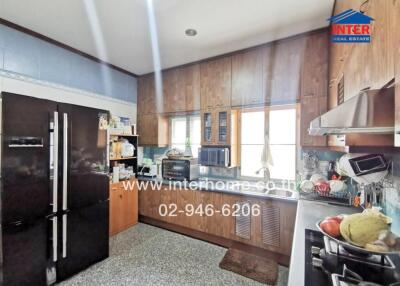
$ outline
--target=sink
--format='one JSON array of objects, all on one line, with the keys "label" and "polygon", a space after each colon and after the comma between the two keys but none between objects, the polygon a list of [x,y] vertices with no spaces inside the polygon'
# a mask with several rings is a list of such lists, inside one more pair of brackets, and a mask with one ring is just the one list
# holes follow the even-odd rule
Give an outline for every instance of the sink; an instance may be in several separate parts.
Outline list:
[{"label": "sink", "polygon": [[294,192],[290,190],[282,189],[269,189],[271,190],[267,190],[265,193],[269,195],[283,197],[289,198],[294,196]]}]

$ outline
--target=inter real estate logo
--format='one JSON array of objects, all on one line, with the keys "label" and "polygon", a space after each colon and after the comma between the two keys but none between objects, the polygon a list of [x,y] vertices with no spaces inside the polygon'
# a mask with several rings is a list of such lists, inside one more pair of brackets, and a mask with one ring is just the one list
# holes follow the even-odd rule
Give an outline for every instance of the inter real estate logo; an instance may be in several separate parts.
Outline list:
[{"label": "inter real estate logo", "polygon": [[352,10],[354,9],[350,9],[343,12],[328,19],[331,23],[331,41],[335,43],[371,43],[371,21],[374,21],[374,19],[358,11]]}]

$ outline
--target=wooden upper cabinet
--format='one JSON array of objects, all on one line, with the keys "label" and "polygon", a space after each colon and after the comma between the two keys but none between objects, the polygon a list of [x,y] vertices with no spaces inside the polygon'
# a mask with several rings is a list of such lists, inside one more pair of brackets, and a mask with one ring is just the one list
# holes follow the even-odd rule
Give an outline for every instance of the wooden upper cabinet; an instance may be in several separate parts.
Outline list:
[{"label": "wooden upper cabinet", "polygon": [[232,56],[232,89],[231,106],[238,106],[260,104],[264,104],[263,81],[263,70],[264,48],[259,48],[257,49],[244,52]]},{"label": "wooden upper cabinet", "polygon": [[178,88],[179,82],[183,79],[180,79],[178,73],[178,69],[172,69],[162,72],[163,92],[163,112],[177,112],[185,110],[185,94],[178,92]]},{"label": "wooden upper cabinet", "polygon": [[139,140],[139,145],[167,146],[169,143],[168,137],[169,133],[169,126],[168,117],[162,115],[154,114],[149,114],[145,115],[139,115],[137,119],[137,124],[138,134],[140,135]]},{"label": "wooden upper cabinet", "polygon": [[225,57],[217,59],[208,61],[200,64],[201,104],[202,109],[229,107],[231,104],[230,99],[231,101],[231,57]]},{"label": "wooden upper cabinet", "polygon": [[327,146],[327,136],[310,136],[308,132],[309,127],[311,121],[327,111],[328,99],[327,97],[305,97],[301,99],[301,106],[300,110],[301,114],[300,123],[300,146]]},{"label": "wooden upper cabinet", "polygon": [[273,43],[270,48],[266,50],[265,69],[267,72],[264,78],[265,82],[265,95],[270,104],[283,104],[296,102],[300,96],[300,85],[302,64],[305,45],[305,37],[300,37]]},{"label": "wooden upper cabinet", "polygon": [[309,36],[306,40],[306,46],[304,54],[304,59],[302,72],[301,89],[301,97],[316,97],[321,96],[326,97],[328,94],[328,61],[329,37],[328,33],[324,32],[322,33],[316,33]]},{"label": "wooden upper cabinet", "polygon": [[194,64],[178,68],[178,98],[182,99],[185,98],[185,111],[195,111],[200,110],[200,64]]},{"label": "wooden upper cabinet", "polygon": [[141,115],[143,114],[147,114],[156,113],[156,109],[155,88],[155,82],[153,73],[148,75],[146,75],[139,77],[138,82],[138,104],[137,109],[138,109],[137,113]]}]

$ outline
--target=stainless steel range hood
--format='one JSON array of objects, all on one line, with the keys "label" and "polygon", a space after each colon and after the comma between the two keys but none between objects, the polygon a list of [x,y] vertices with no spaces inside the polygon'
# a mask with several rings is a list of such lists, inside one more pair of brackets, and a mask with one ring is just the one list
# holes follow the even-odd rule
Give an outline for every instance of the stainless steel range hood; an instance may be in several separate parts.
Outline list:
[{"label": "stainless steel range hood", "polygon": [[394,100],[395,96],[393,87],[377,90],[370,90],[362,92],[312,121],[310,122],[309,134],[316,136],[334,134],[338,135],[343,134],[359,133],[380,134],[394,134]]}]

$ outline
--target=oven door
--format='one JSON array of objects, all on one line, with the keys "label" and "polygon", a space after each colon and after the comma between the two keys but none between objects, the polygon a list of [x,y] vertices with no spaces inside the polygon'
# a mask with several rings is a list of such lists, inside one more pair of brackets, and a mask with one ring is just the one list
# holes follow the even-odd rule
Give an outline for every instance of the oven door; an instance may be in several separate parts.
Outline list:
[{"label": "oven door", "polygon": [[190,162],[186,160],[176,160],[164,159],[162,162],[162,174],[164,179],[180,180],[189,179],[190,166]]}]

